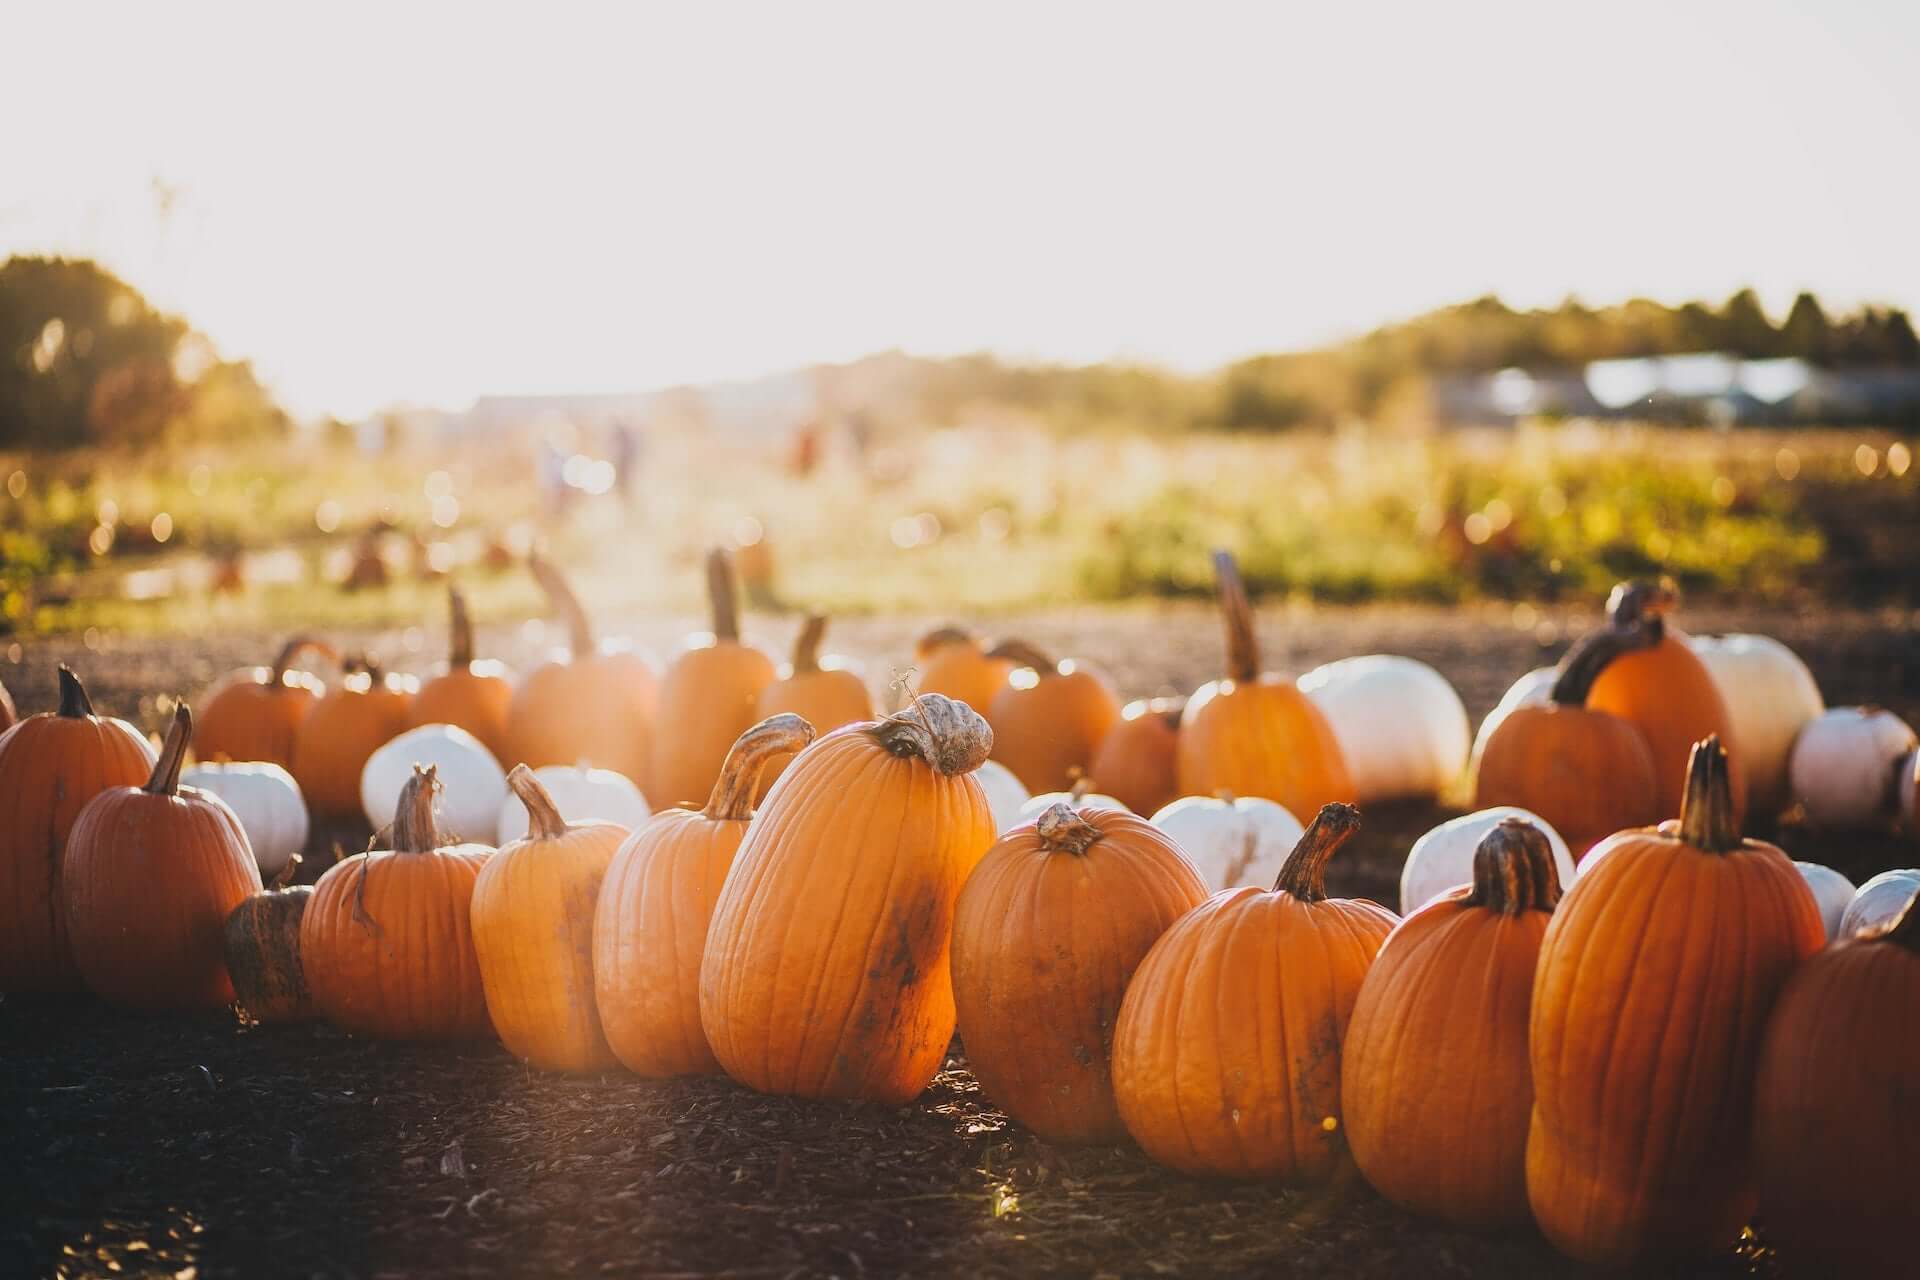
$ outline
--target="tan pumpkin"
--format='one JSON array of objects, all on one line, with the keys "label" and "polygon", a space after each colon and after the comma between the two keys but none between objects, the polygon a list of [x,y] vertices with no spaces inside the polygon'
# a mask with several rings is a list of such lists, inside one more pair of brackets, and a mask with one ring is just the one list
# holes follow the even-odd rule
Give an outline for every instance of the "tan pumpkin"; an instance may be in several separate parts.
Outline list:
[{"label": "tan pumpkin", "polygon": [[347,663],[350,670],[338,688],[314,704],[296,730],[290,770],[313,816],[328,819],[354,818],[361,814],[361,779],[368,760],[376,750],[408,728],[417,682],[410,677],[385,673],[371,657],[362,656]]},{"label": "tan pumpkin", "polygon": [[730,556],[718,548],[707,555],[707,576],[713,623],[712,635],[695,636],[668,668],[661,685],[659,719],[662,730],[654,749],[648,800],[656,806],[697,805],[711,792],[726,756],[736,739],[756,722],[760,694],[777,678],[774,664],[764,653],[740,641],[736,589]]},{"label": "tan pumpkin", "polygon": [[983,716],[989,715],[994,698],[1015,668],[1015,662],[1010,658],[990,656],[978,638],[966,629],[948,626],[926,633],[916,642],[915,661],[918,671],[913,687],[920,693],[938,693],[966,703]]},{"label": "tan pumpkin", "polygon": [[514,689],[508,668],[495,660],[475,660],[472,624],[463,593],[451,584],[448,589],[451,624],[448,668],[424,682],[413,701],[409,720],[413,727],[442,723],[462,728],[479,740],[503,766],[512,764],[509,719]]},{"label": "tan pumpkin", "polygon": [[296,732],[302,720],[326,691],[322,680],[295,665],[309,653],[337,663],[338,655],[331,645],[308,636],[295,636],[282,647],[271,666],[238,670],[215,685],[202,702],[196,721],[196,754],[205,761],[271,762],[285,767],[291,764]]},{"label": "tan pumpkin", "polygon": [[312,896],[312,886],[289,884],[302,859],[295,853],[283,864],[274,883],[245,899],[228,915],[224,927],[225,961],[239,1003],[250,1017],[264,1025],[311,1021],[320,1015],[305,978],[300,949],[301,923]]},{"label": "tan pumpkin", "polygon": [[[847,724],[870,720],[875,716],[872,698],[860,674],[843,659],[829,657],[823,661],[819,652],[827,623],[826,616],[815,614],[806,618],[795,644],[791,667],[759,693],[755,714],[762,719],[784,714],[797,715],[822,734]],[[761,775],[757,796],[763,798],[793,758],[790,754],[769,759]]]},{"label": "tan pumpkin", "polygon": [[1180,796],[1178,777],[1178,731],[1185,700],[1176,697],[1136,701],[1124,707],[1121,719],[1106,736],[1095,755],[1088,775],[1095,785],[1140,815],[1153,815]]},{"label": "tan pumpkin", "polygon": [[1108,679],[1094,668],[1071,660],[1060,661],[1025,641],[1007,640],[994,647],[988,657],[1013,661],[1017,666],[995,695],[986,716],[992,728],[993,758],[1008,767],[1033,794],[1068,790],[1077,779],[1087,774],[1097,751],[1121,717],[1121,705]]}]

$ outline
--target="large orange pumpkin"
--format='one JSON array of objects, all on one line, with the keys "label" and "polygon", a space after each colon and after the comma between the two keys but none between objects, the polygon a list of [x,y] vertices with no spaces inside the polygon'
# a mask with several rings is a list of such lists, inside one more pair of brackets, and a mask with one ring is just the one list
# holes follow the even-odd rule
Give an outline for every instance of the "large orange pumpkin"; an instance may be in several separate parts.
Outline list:
[{"label": "large orange pumpkin", "polygon": [[73,825],[64,854],[62,872],[68,931],[74,959],[88,988],[113,1003],[144,1011],[217,1008],[235,999],[225,960],[225,923],[231,911],[262,888],[255,859],[237,816],[214,795],[178,785],[192,730],[192,714],[182,702],[146,786],[109,787],[90,800]]},{"label": "large orange pumpkin", "polygon": [[1567,1255],[1590,1264],[1620,1266],[1651,1255],[1701,1255],[1729,1247],[1757,1207],[1750,1147],[1754,1076],[1761,1032],[1774,1000],[1795,965],[1821,947],[1825,932],[1816,902],[1790,859],[1771,844],[1741,840],[1733,817],[1727,756],[1710,738],[1694,749],[1678,821],[1618,834],[1594,849],[1545,933],[1535,984],[1529,1043],[1535,1102],[1527,1152],[1527,1186],[1534,1217],[1549,1240]]},{"label": "large orange pumpkin", "polygon": [[1326,804],[1356,798],[1342,751],[1326,717],[1288,675],[1261,672],[1252,609],[1231,553],[1215,552],[1216,579],[1227,632],[1228,677],[1202,686],[1187,702],[1182,718],[1178,746],[1178,782],[1181,795],[1215,795],[1221,792],[1273,800],[1297,815],[1315,812]]},{"label": "large orange pumpkin", "polygon": [[541,1069],[587,1073],[607,1070],[618,1063],[603,1034],[596,1005],[592,966],[594,914],[605,874],[628,829],[612,823],[567,823],[529,767],[519,764],[507,780],[530,814],[529,835],[502,846],[481,871],[472,898],[472,929],[490,1017],[506,1049]]},{"label": "large orange pumpkin", "polygon": [[992,731],[968,706],[940,695],[923,695],[904,711],[875,723],[847,726],[818,740],[798,758],[765,802],[740,848],[714,911],[701,972],[700,1020],[716,1058],[728,1075],[761,1092],[905,1103],[925,1088],[944,1059],[956,1020],[949,969],[953,907],[963,882],[995,838],[987,800],[971,774],[988,756]]},{"label": "large orange pumpkin", "polygon": [[290,884],[302,858],[295,853],[285,862],[273,884],[247,898],[229,914],[224,926],[225,959],[238,1002],[253,1019],[265,1025],[312,1020],[320,1015],[307,983],[300,953],[300,925],[313,894],[312,886]]},{"label": "large orange pumpkin", "polygon": [[987,650],[971,632],[959,627],[942,627],[922,635],[916,643],[915,661],[919,671],[913,685],[920,693],[938,693],[966,703],[984,717],[990,714],[992,701],[1015,668],[1011,658],[989,656]]},{"label": "large orange pumpkin", "polygon": [[988,1097],[1020,1123],[1052,1142],[1112,1142],[1126,1137],[1113,1097],[1109,1060],[1113,1025],[1129,980],[1145,954],[1175,920],[1207,898],[1206,885],[1176,845],[1144,819],[1118,810],[1081,809],[1060,803],[1002,837],[969,877],[954,910],[953,979],[958,1028],[974,1073]]},{"label": "large orange pumpkin", "polygon": [[658,734],[654,746],[651,781],[645,792],[654,806],[697,805],[711,792],[725,757],[738,737],[756,722],[759,696],[777,678],[773,663],[763,652],[740,642],[736,588],[729,553],[718,549],[708,553],[707,570],[713,625],[711,636],[696,636],[668,668],[661,685]]},{"label": "large orange pumpkin", "polygon": [[413,678],[384,672],[369,656],[349,661],[350,672],[338,688],[314,704],[295,732],[293,758],[289,768],[311,813],[318,818],[347,818],[361,815],[361,777],[370,755],[409,727],[411,706],[418,684]]},{"label": "large orange pumpkin", "polygon": [[992,758],[1009,768],[1033,794],[1068,790],[1079,777],[1086,775],[1100,746],[1121,717],[1121,705],[1109,680],[1097,670],[1071,660],[1060,661],[1024,641],[1007,640],[994,647],[988,657],[1014,661],[1016,668],[998,690],[986,715],[992,729]]},{"label": "large orange pumpkin", "polygon": [[[755,713],[762,719],[790,713],[800,717],[822,734],[846,724],[873,719],[875,706],[861,675],[840,659],[829,657],[823,665],[819,651],[828,619],[816,613],[806,619],[796,641],[791,668],[759,694]],[[793,758],[787,755],[769,759],[761,776],[757,795],[763,798]]]},{"label": "large orange pumpkin", "polygon": [[475,884],[492,851],[481,845],[445,843],[433,817],[433,796],[440,786],[434,766],[418,767],[403,786],[385,849],[361,853],[337,863],[320,877],[300,926],[301,958],[307,982],[319,1010],[330,1022],[354,1034],[384,1039],[436,1040],[484,1037],[491,1033],[470,916]]},{"label": "large orange pumpkin", "polygon": [[331,646],[312,637],[296,636],[283,645],[271,667],[253,667],[234,672],[216,685],[203,700],[196,722],[195,747],[199,759],[272,762],[287,767],[292,761],[296,730],[306,715],[326,691],[318,677],[294,665],[309,652],[337,662],[339,656]]},{"label": "large orange pumpkin", "polygon": [[1088,775],[1097,790],[1117,799],[1137,814],[1149,817],[1180,796],[1178,776],[1178,732],[1185,701],[1174,697],[1131,702],[1124,708],[1121,720],[1108,734],[1095,755]]},{"label": "large orange pumpkin", "polygon": [[722,768],[720,777],[703,810],[671,809],[657,814],[622,842],[608,870],[594,917],[593,973],[597,1007],[608,1044],[623,1064],[638,1074],[659,1077],[717,1072],[719,1068],[701,1028],[699,1002],[700,969],[714,905],[750,820],[759,777],[771,761],[790,759],[814,739],[814,729],[800,716],[781,713],[743,733]]},{"label": "large orange pumpkin", "polygon": [[1112,1065],[1115,1095],[1125,1127],[1150,1157],[1175,1169],[1195,1174],[1325,1181],[1346,1157],[1341,1132],[1341,1045],[1364,976],[1397,917],[1372,902],[1326,898],[1323,872],[1330,855],[1360,826],[1358,810],[1335,803],[1323,808],[1302,837],[1269,893],[1250,887],[1219,892],[1174,924],[1141,962],[1128,988],[1115,1026]]},{"label": "large orange pumpkin", "polygon": [[134,725],[95,714],[79,678],[64,666],[59,669],[59,710],[28,717],[0,735],[0,866],[0,993],[43,993],[77,991],[83,987],[68,941],[62,874],[64,850],[76,818],[87,803],[107,788],[138,785],[149,777],[156,756]]},{"label": "large orange pumpkin", "polygon": [[1528,1039],[1531,998],[1541,941],[1561,891],[1549,842],[1537,826],[1510,818],[1491,829],[1474,852],[1474,883],[1435,900],[1408,917],[1390,934],[1362,984],[1342,1050],[1342,1099],[1348,1144],[1363,1175],[1384,1196],[1409,1210],[1472,1229],[1528,1222],[1525,1157],[1532,1102]]},{"label": "large orange pumpkin", "polygon": [[510,759],[509,717],[514,688],[507,667],[494,660],[475,660],[472,624],[463,593],[451,584],[448,589],[451,622],[448,669],[425,681],[413,701],[410,716],[412,726],[441,723],[458,726],[471,733],[505,766],[516,762]]}]

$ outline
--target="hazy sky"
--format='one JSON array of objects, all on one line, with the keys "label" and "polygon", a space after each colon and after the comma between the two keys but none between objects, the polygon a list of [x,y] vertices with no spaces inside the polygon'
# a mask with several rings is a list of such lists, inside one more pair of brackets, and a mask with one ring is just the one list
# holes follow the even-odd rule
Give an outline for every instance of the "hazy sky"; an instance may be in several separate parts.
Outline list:
[{"label": "hazy sky", "polygon": [[[481,391],[621,390],[750,373],[897,346],[929,354],[981,349],[1068,359],[1133,356],[1193,367],[1336,335],[1495,289],[1518,303],[1723,295],[1749,282],[1775,307],[1805,286],[1837,300],[1920,301],[1920,2],[1511,4],[1011,4],[520,6],[514,19],[456,7],[43,3],[0,10],[0,250],[92,254],[257,366],[298,411],[355,413],[399,399],[459,406]],[[163,224],[154,179],[176,193]]]}]

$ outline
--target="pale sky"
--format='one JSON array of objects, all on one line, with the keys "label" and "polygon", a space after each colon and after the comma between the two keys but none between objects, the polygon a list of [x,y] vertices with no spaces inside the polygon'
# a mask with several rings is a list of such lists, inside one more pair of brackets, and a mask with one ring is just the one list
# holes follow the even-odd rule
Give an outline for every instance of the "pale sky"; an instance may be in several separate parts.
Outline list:
[{"label": "pale sky", "polygon": [[[1087,360],[1124,356],[1191,368],[1337,336],[1491,290],[1519,304],[1725,295],[1750,282],[1777,308],[1804,286],[1838,302],[1920,300],[1920,3],[1853,0],[1558,4],[1473,0],[1444,4],[797,4],[525,5],[503,18],[471,6],[37,3],[0,9],[0,250],[93,255],[256,366],[298,412],[355,414],[399,400],[460,407],[480,392],[623,391],[760,372],[891,348]],[[154,179],[178,192],[170,219],[158,218]]]}]

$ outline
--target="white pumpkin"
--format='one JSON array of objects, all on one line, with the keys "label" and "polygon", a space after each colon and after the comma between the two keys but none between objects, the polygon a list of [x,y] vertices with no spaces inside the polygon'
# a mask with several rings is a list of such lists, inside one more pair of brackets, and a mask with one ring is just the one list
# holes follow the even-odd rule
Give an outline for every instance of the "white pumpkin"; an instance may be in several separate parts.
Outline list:
[{"label": "white pumpkin", "polygon": [[1528,810],[1515,806],[1499,806],[1466,814],[1438,825],[1416,840],[1404,863],[1400,881],[1400,912],[1405,917],[1450,890],[1473,881],[1474,854],[1483,838],[1501,821],[1516,817],[1535,825],[1547,838],[1563,892],[1572,887],[1577,869],[1566,842],[1550,823]]},{"label": "white pumpkin", "polygon": [[[596,821],[611,823],[636,831],[652,813],[649,803],[635,784],[622,773],[582,766],[548,765],[532,771],[553,799],[558,810],[569,822]],[[525,836],[529,830],[527,811],[518,797],[511,794],[498,807],[496,819],[496,842],[502,845]]]},{"label": "white pumpkin", "polygon": [[504,773],[494,755],[467,730],[447,724],[427,724],[402,733],[376,750],[364,766],[361,781],[361,805],[376,831],[391,821],[402,790],[417,765],[435,765],[441,785],[435,799],[435,814],[445,832],[466,841],[481,840],[493,829],[500,806],[508,793]]},{"label": "white pumpkin", "polygon": [[972,775],[981,786],[988,801],[996,833],[1003,833],[1022,823],[1022,811],[1031,795],[1010,769],[997,761],[987,760]]},{"label": "white pumpkin", "polygon": [[1304,833],[1302,825],[1288,809],[1268,799],[1247,797],[1232,799],[1191,796],[1172,801],[1149,820],[1185,852],[1212,891],[1251,885],[1270,890],[1285,861]]},{"label": "white pumpkin", "polygon": [[1913,729],[1893,713],[1873,707],[1843,707],[1827,711],[1803,726],[1791,750],[1789,772],[1793,797],[1804,805],[1808,819],[1816,825],[1836,829],[1884,828],[1900,816],[1902,773],[1918,742]]},{"label": "white pumpkin", "polygon": [[1890,923],[1899,917],[1920,890],[1920,870],[1908,868],[1886,871],[1868,880],[1858,889],[1840,921],[1838,937],[1852,938],[1861,931]]},{"label": "white pumpkin", "polygon": [[1767,635],[1732,634],[1718,637],[1691,637],[1691,647],[1707,668],[1728,707],[1733,735],[1740,749],[1735,758],[1747,776],[1750,809],[1756,814],[1775,815],[1791,801],[1787,775],[1794,739],[1803,727],[1825,711],[1824,699],[1808,667],[1790,648]]},{"label": "white pumpkin", "polygon": [[1478,763],[1493,732],[1513,711],[1523,706],[1547,704],[1559,674],[1558,667],[1548,666],[1533,669],[1524,674],[1512,684],[1482,722],[1473,742],[1469,767],[1470,774],[1477,774]]},{"label": "white pumpkin", "polygon": [[202,763],[182,771],[181,783],[216,795],[235,812],[252,848],[263,882],[271,882],[306,845],[310,829],[310,817],[299,786],[285,768],[272,762]]},{"label": "white pumpkin", "polygon": [[1096,809],[1129,811],[1128,806],[1114,797],[1104,794],[1088,792],[1077,795],[1072,792],[1049,792],[1032,796],[1021,806],[1018,817],[1014,825],[1018,826],[1035,820],[1055,804],[1065,803],[1077,809]]},{"label": "white pumpkin", "polygon": [[1796,861],[1795,865],[1810,889],[1820,909],[1829,943],[1838,937],[1841,922],[1855,895],[1855,887],[1849,879],[1837,871],[1817,863]]},{"label": "white pumpkin", "polygon": [[1362,803],[1391,798],[1437,796],[1456,781],[1468,759],[1471,729],[1463,703],[1451,684],[1435,668],[1413,659],[1394,655],[1369,655],[1339,660],[1311,670],[1298,680],[1298,686],[1327,718],[1340,745],[1357,797]]}]

